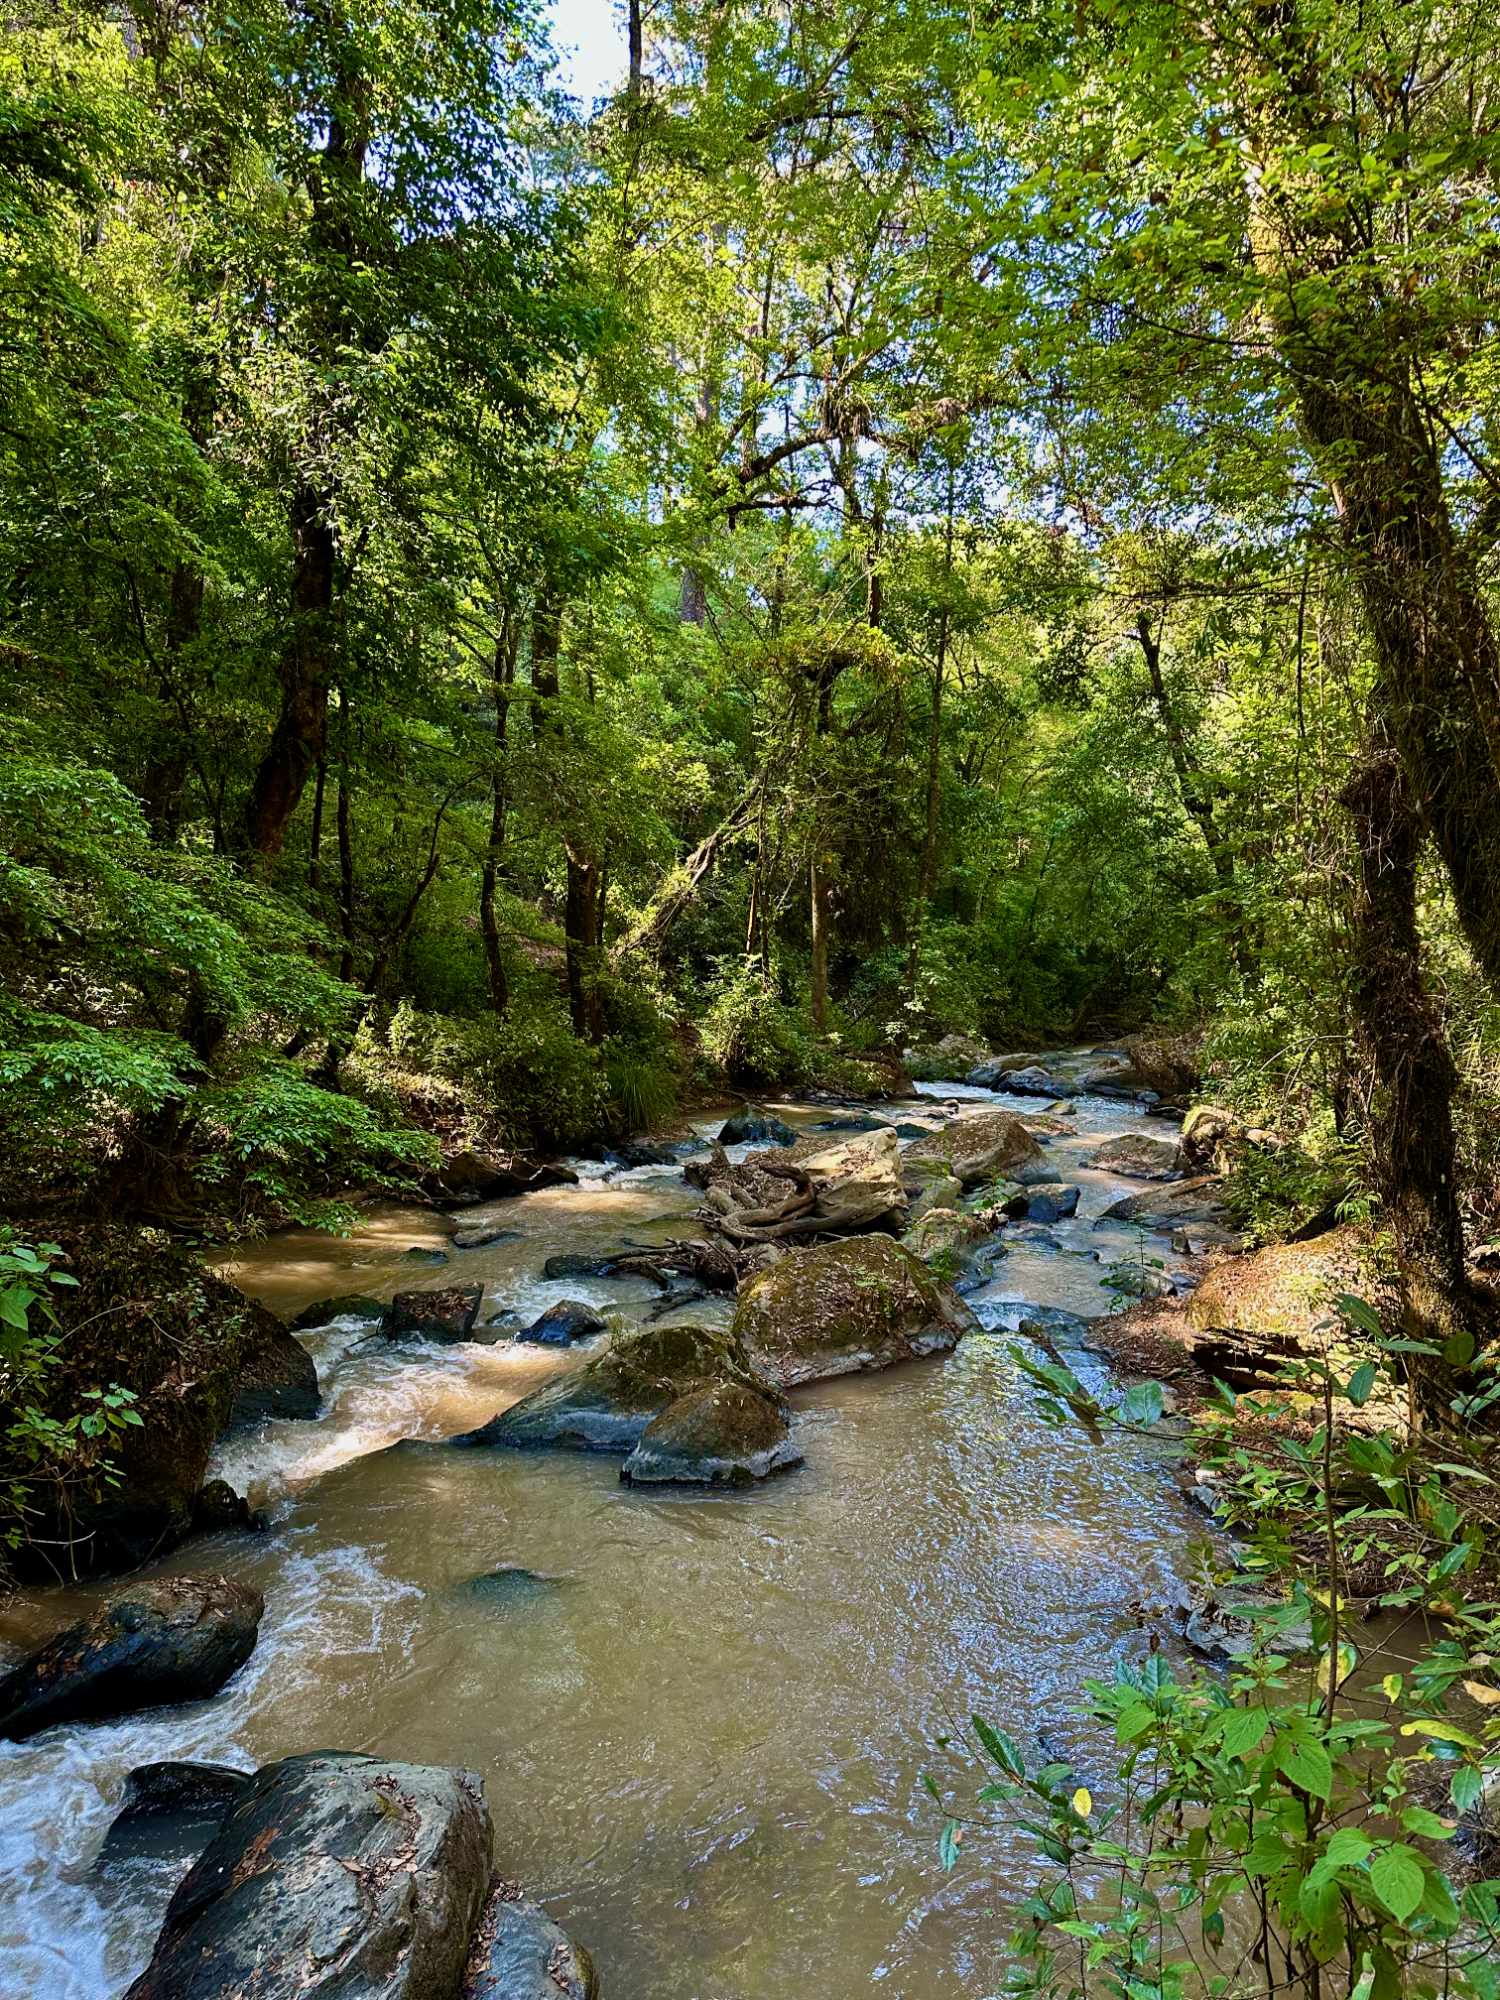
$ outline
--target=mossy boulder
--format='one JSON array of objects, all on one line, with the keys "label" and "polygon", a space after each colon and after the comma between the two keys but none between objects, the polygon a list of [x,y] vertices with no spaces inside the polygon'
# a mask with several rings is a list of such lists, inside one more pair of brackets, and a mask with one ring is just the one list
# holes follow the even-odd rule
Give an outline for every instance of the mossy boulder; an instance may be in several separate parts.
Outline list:
[{"label": "mossy boulder", "polygon": [[976,1322],[950,1288],[937,1282],[918,1258],[887,1236],[872,1235],[794,1250],[769,1269],[751,1278],[741,1290],[732,1329],[752,1364],[766,1379],[781,1386],[882,1367],[951,1348]]},{"label": "mossy boulder", "polygon": [[758,1392],[763,1389],[740,1342],[731,1333],[687,1324],[663,1324],[616,1337],[607,1349],[582,1366],[538,1388],[480,1428],[453,1440],[455,1444],[530,1448],[556,1446],[585,1450],[630,1451],[659,1412],[694,1390],[721,1382],[737,1382]]},{"label": "mossy boulder", "polygon": [[919,1192],[911,1202],[908,1212],[908,1226],[913,1226],[926,1214],[935,1210],[953,1210],[959,1206],[963,1193],[962,1184],[938,1163],[931,1163],[935,1170],[921,1179]]},{"label": "mossy boulder", "polygon": [[935,1162],[967,1188],[1011,1171],[1023,1163],[1040,1157],[1041,1147],[1019,1118],[996,1108],[955,1120],[928,1137],[911,1143],[903,1152],[906,1164],[920,1169],[924,1163]]},{"label": "mossy boulder", "polygon": [[674,1401],[649,1423],[622,1467],[621,1479],[641,1485],[666,1482],[743,1485],[802,1463],[802,1456],[792,1439],[784,1407],[777,1396],[739,1381],[719,1381],[703,1385]]},{"label": "mossy boulder", "polygon": [[950,1208],[930,1208],[910,1226],[901,1238],[901,1246],[926,1263],[955,1264],[969,1247],[990,1233],[987,1224],[979,1215]]},{"label": "mossy boulder", "polygon": [[1329,1316],[1329,1300],[1338,1293],[1360,1291],[1363,1259],[1368,1255],[1368,1241],[1357,1228],[1345,1225],[1309,1241],[1275,1244],[1249,1254],[1224,1260],[1203,1279],[1187,1305],[1188,1322],[1200,1332],[1235,1334],[1301,1346],[1310,1343],[1316,1326]]}]

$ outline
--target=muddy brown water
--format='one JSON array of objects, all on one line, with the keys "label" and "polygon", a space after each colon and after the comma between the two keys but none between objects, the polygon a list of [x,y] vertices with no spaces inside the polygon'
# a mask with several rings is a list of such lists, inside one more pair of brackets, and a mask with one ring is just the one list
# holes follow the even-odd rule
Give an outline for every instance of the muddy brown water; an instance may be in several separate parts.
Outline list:
[{"label": "muddy brown water", "polygon": [[[1100,1446],[1042,1423],[1006,1347],[1025,1302],[1101,1314],[1105,1257],[1138,1254],[1136,1234],[1092,1221],[1131,1182],[1079,1168],[1099,1139],[1137,1125],[1134,1107],[1086,1098],[1075,1107],[1081,1135],[1048,1142],[1061,1178],[1084,1186],[1080,1218],[1053,1228],[1060,1248],[1019,1244],[973,1303],[985,1327],[946,1358],[798,1391],[796,1424],[806,1466],[750,1492],[632,1491],[607,1456],[445,1451],[433,1443],[483,1420],[577,1357],[511,1345],[390,1349],[347,1322],[308,1334],[326,1391],[319,1421],[272,1423],[226,1442],[217,1468],[269,1510],[270,1534],[194,1544],[160,1569],[227,1568],[263,1588],[268,1605],[256,1655],[215,1701],[0,1746],[0,1993],[7,2000],[107,2000],[141,1969],[182,1861],[99,1865],[98,1850],[131,1766],[163,1757],[210,1758],[249,1767],[295,1751],[333,1746],[470,1766],[482,1774],[496,1825],[496,1859],[596,1953],[608,2000],[764,2000],[800,1992],[913,2000],[995,1993],[1003,1976],[1007,1910],[1034,1877],[1024,1838],[973,1832],[950,1874],[936,1860],[940,1816],[920,1783],[931,1768],[965,1800],[984,1779],[975,1763],[938,1747],[977,1709],[1038,1755],[1062,1752],[1101,1787],[1108,1766],[1075,1717],[1082,1680],[1141,1650],[1134,1604],[1168,1601],[1190,1569],[1197,1525],[1165,1476],[1160,1446],[1120,1437]],[[348,1238],[284,1234],[233,1259],[232,1275],[276,1308],[473,1276],[486,1286],[486,1312],[579,1296],[636,1321],[658,1297],[649,1284],[541,1280],[544,1258],[684,1233],[696,1198],[673,1168],[593,1178],[494,1207],[518,1239],[454,1257],[444,1272],[414,1268],[404,1252],[447,1242],[442,1220],[418,1209],[373,1209]],[[29,1593],[0,1617],[0,1644],[27,1643],[98,1593]],[[535,1573],[486,1586],[476,1580],[507,1564]],[[781,1109],[803,1125],[828,1114]]]}]

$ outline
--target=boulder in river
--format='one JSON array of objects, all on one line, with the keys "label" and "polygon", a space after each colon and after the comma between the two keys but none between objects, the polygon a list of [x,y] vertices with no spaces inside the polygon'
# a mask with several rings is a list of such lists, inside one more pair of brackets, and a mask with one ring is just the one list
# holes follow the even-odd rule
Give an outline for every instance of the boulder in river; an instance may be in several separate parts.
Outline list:
[{"label": "boulder in river", "polygon": [[700,1386],[673,1402],[651,1421],[622,1467],[621,1479],[635,1483],[747,1484],[802,1463],[802,1455],[792,1439],[785,1409],[774,1394],[739,1381],[717,1381]]},{"label": "boulder in river", "polygon": [[630,1451],[656,1414],[691,1390],[718,1381],[738,1381],[757,1388],[761,1386],[739,1342],[726,1332],[669,1322],[616,1336],[607,1349],[568,1374],[544,1384],[478,1429],[451,1440],[461,1446],[491,1445],[514,1448],[551,1446],[610,1451]]},{"label": "boulder in river", "polygon": [[1079,1085],[1048,1070],[1040,1065],[1033,1065],[1001,1071],[989,1087],[1007,1094],[1043,1097],[1049,1099],[1068,1098],[1078,1093]]},{"label": "boulder in river", "polygon": [[975,1186],[1041,1156],[1041,1148],[1021,1120],[1005,1110],[987,1109],[971,1116],[955,1119],[940,1130],[904,1148],[903,1164],[919,1169],[932,1162],[967,1188]]},{"label": "boulder in river", "polygon": [[254,1311],[255,1336],[247,1343],[226,1426],[248,1425],[272,1418],[315,1418],[320,1408],[320,1390],[316,1367],[310,1355],[292,1331],[263,1306]]},{"label": "boulder in river", "polygon": [[496,1882],[472,1948],[463,2000],[599,2000],[600,1986],[590,1954],[573,1940],[537,1904],[527,1899],[513,1883]]},{"label": "boulder in river", "polygon": [[1110,1206],[1096,1222],[1096,1227],[1115,1222],[1128,1222],[1161,1233],[1208,1223],[1222,1223],[1226,1215],[1222,1181],[1216,1176],[1202,1176],[1178,1182],[1174,1185],[1123,1198]]},{"label": "boulder in river", "polygon": [[450,1343],[466,1342],[470,1337],[483,1296],[482,1286],[475,1284],[396,1293],[381,1320],[381,1333],[392,1341],[424,1339]]},{"label": "boulder in river", "polygon": [[610,1153],[610,1160],[620,1167],[630,1170],[645,1168],[675,1166],[679,1158],[679,1149],[674,1143],[637,1140],[622,1143]]},{"label": "boulder in river", "polygon": [[607,1320],[589,1304],[576,1300],[562,1300],[547,1308],[532,1324],[515,1334],[515,1340],[540,1345],[567,1346],[578,1340],[590,1338],[607,1330]]},{"label": "boulder in river", "polygon": [[960,1204],[964,1192],[961,1183],[938,1164],[934,1172],[920,1181],[918,1192],[911,1201],[907,1218],[909,1229],[931,1210],[955,1210]]},{"label": "boulder in river", "polygon": [[20,1741],[60,1722],[111,1718],[145,1709],[205,1698],[215,1693],[252,1653],[265,1604],[259,1590],[226,1576],[188,1576],[144,1580],[111,1596],[100,1609],[61,1631],[0,1678],[0,1736]]},{"label": "boulder in river", "polygon": [[107,1831],[100,1857],[102,1864],[134,1857],[197,1854],[230,1808],[243,1796],[251,1781],[251,1773],[218,1764],[176,1760],[151,1763],[134,1768],[128,1775],[122,1807]]},{"label": "boulder in river", "polygon": [[1183,1178],[1187,1170],[1183,1164],[1180,1148],[1176,1142],[1140,1134],[1128,1134],[1107,1140],[1092,1153],[1085,1163],[1089,1168],[1118,1174],[1130,1179],[1163,1181]]},{"label": "boulder in river", "polygon": [[990,1233],[987,1224],[976,1214],[949,1207],[927,1209],[909,1226],[900,1240],[902,1246],[928,1265],[941,1265],[950,1270],[956,1269],[967,1249]]},{"label": "boulder in river", "polygon": [[719,1143],[725,1146],[744,1143],[771,1144],[788,1147],[796,1142],[797,1133],[782,1120],[764,1111],[747,1107],[744,1111],[733,1115],[722,1126],[717,1136]]},{"label": "boulder in river", "polygon": [[479,1202],[509,1197],[561,1185],[577,1185],[578,1174],[554,1162],[542,1163],[523,1155],[493,1155],[464,1150],[450,1157],[427,1185],[437,1201],[446,1198]]},{"label": "boulder in river", "polygon": [[1008,1213],[1014,1217],[1038,1223],[1049,1224],[1071,1217],[1076,1213],[1081,1193],[1079,1186],[1054,1182],[1020,1188],[1005,1204]]},{"label": "boulder in river", "polygon": [[732,1328],[754,1368],[779,1387],[888,1365],[949,1349],[974,1325],[973,1317],[948,1286],[938,1283],[919,1260],[886,1235],[871,1235],[797,1249],[743,1285]]},{"label": "boulder in river", "polygon": [[347,1753],[321,1752],[287,1758],[260,1770],[172,1897],[149,1965],[128,1990],[126,2000],[225,2000],[233,1994],[284,2000],[461,2000],[470,1950],[490,1881],[491,1822],[477,1774]]}]

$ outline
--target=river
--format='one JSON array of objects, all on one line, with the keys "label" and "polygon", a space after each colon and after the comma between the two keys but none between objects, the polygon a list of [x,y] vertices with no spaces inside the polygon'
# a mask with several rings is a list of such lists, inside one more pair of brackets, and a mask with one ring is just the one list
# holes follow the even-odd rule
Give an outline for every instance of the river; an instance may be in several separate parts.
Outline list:
[{"label": "river", "polygon": [[[393,1449],[402,1438],[441,1439],[484,1420],[577,1356],[512,1345],[390,1348],[350,1321],[308,1335],[325,1389],[324,1415],[230,1438],[215,1467],[271,1514],[270,1534],[194,1543],[159,1570],[229,1569],[263,1588],[268,1603],[257,1653],[217,1700],[111,1724],[57,1728],[26,1744],[0,1746],[0,1993],[8,2000],[111,2000],[143,1965],[182,1861],[100,1865],[97,1852],[131,1766],[156,1758],[206,1758],[251,1767],[290,1752],[333,1746],[471,1767],[482,1773],[497,1827],[496,1860],[596,1954],[607,2000],[777,2000],[794,1994],[924,2000],[995,1993],[1003,1975],[1007,1908],[1032,1877],[1024,1839],[973,1831],[950,1874],[937,1865],[939,1813],[920,1783],[929,1768],[965,1802],[984,1777],[967,1755],[936,1747],[978,1709],[1033,1750],[1043,1738],[1102,1786],[1107,1766],[1074,1717],[1082,1680],[1140,1645],[1134,1604],[1169,1602],[1188,1573],[1195,1523],[1150,1440],[1117,1436],[1100,1445],[1043,1424],[1006,1348],[1025,1303],[1107,1312],[1103,1257],[1137,1254],[1137,1233],[1093,1220],[1134,1183],[1080,1166],[1100,1138],[1141,1126],[1134,1105],[1086,1097],[1069,1108],[1079,1133],[1046,1142],[1059,1178],[1083,1186],[1079,1216],[1013,1251],[972,1302],[984,1326],[947,1357],[794,1393],[804,1467],[744,1493],[626,1488],[610,1456]],[[446,1244],[442,1219],[420,1209],[375,1208],[346,1239],[289,1233],[256,1244],[225,1266],[245,1287],[286,1312],[332,1294],[481,1278],[488,1312],[579,1296],[633,1321],[657,1298],[646,1282],[542,1281],[544,1258],[685,1233],[697,1197],[674,1167],[607,1175],[580,1163],[581,1183],[493,1206],[517,1238],[454,1257],[446,1273],[414,1269],[407,1250]],[[27,1592],[0,1616],[0,1644],[33,1643],[98,1591]],[[994,1097],[928,1086],[928,1117],[951,1095],[989,1105]],[[801,1126],[829,1112],[777,1106]]]}]

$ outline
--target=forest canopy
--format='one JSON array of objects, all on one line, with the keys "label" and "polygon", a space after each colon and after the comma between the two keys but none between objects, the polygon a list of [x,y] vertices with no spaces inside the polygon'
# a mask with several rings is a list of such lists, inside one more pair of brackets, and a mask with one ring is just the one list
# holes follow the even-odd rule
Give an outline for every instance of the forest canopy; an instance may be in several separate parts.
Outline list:
[{"label": "forest canopy", "polygon": [[1491,38],[1467,8],[1228,4],[1195,21],[1168,5],[632,7],[627,74],[587,108],[561,93],[543,19],[511,0],[110,4],[13,8],[1,60],[0,639],[9,697],[0,727],[7,1201],[241,1226],[312,1214],[357,1185],[405,1182],[456,1140],[537,1150],[648,1128],[694,1089],[870,1081],[954,1034],[991,1048],[1161,1030],[1195,1044],[1218,1089],[1292,1142],[1276,1201],[1291,1216],[1333,1199],[1377,1202],[1457,1312],[1466,1240],[1488,1237],[1494,976],[1500,969],[1500,698],[1489,592],[1500,482],[1491,457],[1495,224]]}]

